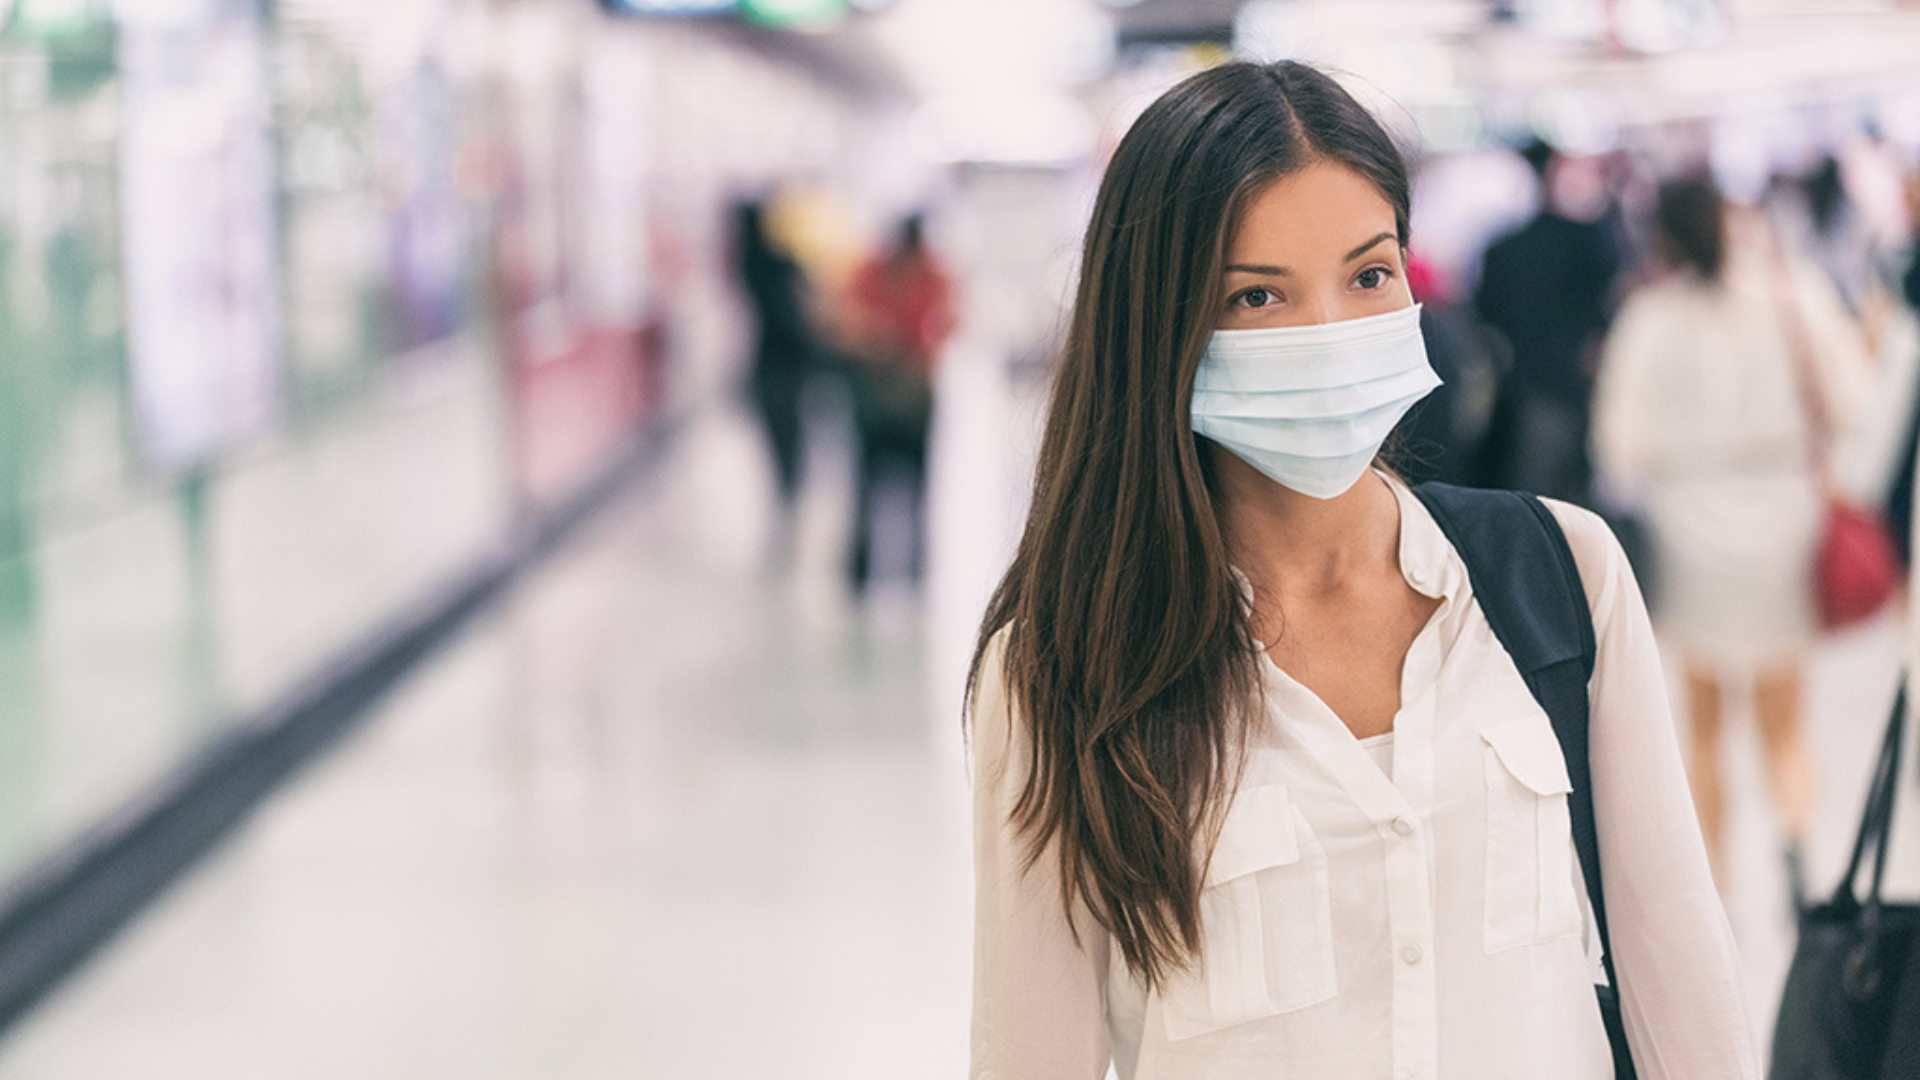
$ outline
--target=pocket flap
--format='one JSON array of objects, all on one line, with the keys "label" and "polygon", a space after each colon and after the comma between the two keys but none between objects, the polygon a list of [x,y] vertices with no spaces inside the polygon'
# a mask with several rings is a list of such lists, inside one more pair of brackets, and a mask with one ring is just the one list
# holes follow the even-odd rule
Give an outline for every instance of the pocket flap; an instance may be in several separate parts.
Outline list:
[{"label": "pocket flap", "polygon": [[1210,886],[1265,869],[1297,862],[1301,856],[1287,786],[1276,784],[1241,789],[1235,794],[1208,865],[1205,885]]},{"label": "pocket flap", "polygon": [[1480,732],[1482,739],[1493,748],[1505,768],[1526,787],[1541,796],[1571,793],[1572,785],[1562,749],[1548,721],[1540,717],[1530,717],[1493,726]]}]

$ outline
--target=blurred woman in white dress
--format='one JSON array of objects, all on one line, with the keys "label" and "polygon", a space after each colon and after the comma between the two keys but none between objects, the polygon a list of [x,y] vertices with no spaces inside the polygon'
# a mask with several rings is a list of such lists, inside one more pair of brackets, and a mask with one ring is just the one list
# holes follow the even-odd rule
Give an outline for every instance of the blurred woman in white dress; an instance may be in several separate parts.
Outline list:
[{"label": "blurred woman in white dress", "polygon": [[1730,689],[1750,689],[1771,787],[1791,859],[1806,834],[1815,809],[1816,777],[1801,718],[1805,659],[1818,631],[1811,570],[1823,519],[1822,479],[1808,432],[1817,409],[1836,432],[1855,409],[1867,368],[1864,347],[1837,293],[1816,268],[1784,258],[1759,218],[1729,211],[1711,181],[1690,178],[1663,185],[1657,205],[1657,233],[1667,272],[1626,299],[1603,352],[1594,405],[1594,453],[1606,490],[1646,512],[1659,579],[1652,607],[1656,625],[1683,662],[1692,734],[1689,768],[1702,828],[1723,887],[1724,803],[1720,763],[1723,698]]}]

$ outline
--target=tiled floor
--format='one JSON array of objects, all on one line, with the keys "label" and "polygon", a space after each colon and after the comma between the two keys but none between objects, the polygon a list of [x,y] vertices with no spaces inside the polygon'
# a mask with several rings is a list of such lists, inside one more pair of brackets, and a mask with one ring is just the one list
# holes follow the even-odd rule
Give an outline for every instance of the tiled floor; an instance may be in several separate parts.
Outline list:
[{"label": "tiled floor", "polygon": [[[766,566],[766,475],[748,422],[725,412],[699,419],[643,488],[370,717],[364,732],[275,799],[251,826],[18,1030],[0,1053],[0,1080],[510,1078],[898,1078],[960,1075],[965,1066],[970,892],[965,775],[954,706],[970,625],[1018,518],[1017,481],[1031,446],[1032,399],[991,364],[951,368],[936,472],[934,576],[923,604],[887,588],[860,607],[841,599],[833,571],[846,494],[844,453],[817,439],[812,493],[799,512],[796,550],[785,571]],[[1847,840],[1897,646],[1891,619],[1829,647],[1816,676],[1817,728],[1832,798],[1812,857],[1816,876],[1829,877]],[[1762,1016],[1771,1006],[1790,946],[1770,829],[1759,799],[1750,738],[1731,747],[1737,829],[1730,902]]]}]

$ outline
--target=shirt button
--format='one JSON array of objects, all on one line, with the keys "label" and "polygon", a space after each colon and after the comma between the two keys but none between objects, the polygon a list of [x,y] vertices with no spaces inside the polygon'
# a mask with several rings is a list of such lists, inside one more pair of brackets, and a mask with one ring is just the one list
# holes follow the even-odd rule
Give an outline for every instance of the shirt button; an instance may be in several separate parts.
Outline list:
[{"label": "shirt button", "polygon": [[1423,954],[1419,946],[1412,944],[1407,944],[1400,950],[1400,958],[1408,965],[1418,964],[1422,958]]},{"label": "shirt button", "polygon": [[1398,817],[1393,820],[1392,825],[1393,830],[1402,837],[1409,837],[1413,835],[1415,829],[1412,823],[1404,817]]}]

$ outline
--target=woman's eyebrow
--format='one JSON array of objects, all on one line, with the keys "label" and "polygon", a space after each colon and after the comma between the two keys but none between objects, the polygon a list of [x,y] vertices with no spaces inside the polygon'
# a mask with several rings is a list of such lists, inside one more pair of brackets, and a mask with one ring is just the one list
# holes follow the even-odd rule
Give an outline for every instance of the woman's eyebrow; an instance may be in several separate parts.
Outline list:
[{"label": "woman's eyebrow", "polygon": [[1360,257],[1382,242],[1388,240],[1395,239],[1395,234],[1391,232],[1385,232],[1367,241],[1354,249],[1347,254],[1344,261],[1352,261]]},{"label": "woman's eyebrow", "polygon": [[[1233,263],[1225,266],[1225,271],[1280,277],[1291,276],[1291,271],[1284,267],[1272,265]],[[1345,255],[1343,262],[1350,262],[1361,257],[1383,242],[1395,239],[1397,234],[1390,232],[1383,232],[1360,245]]]}]

